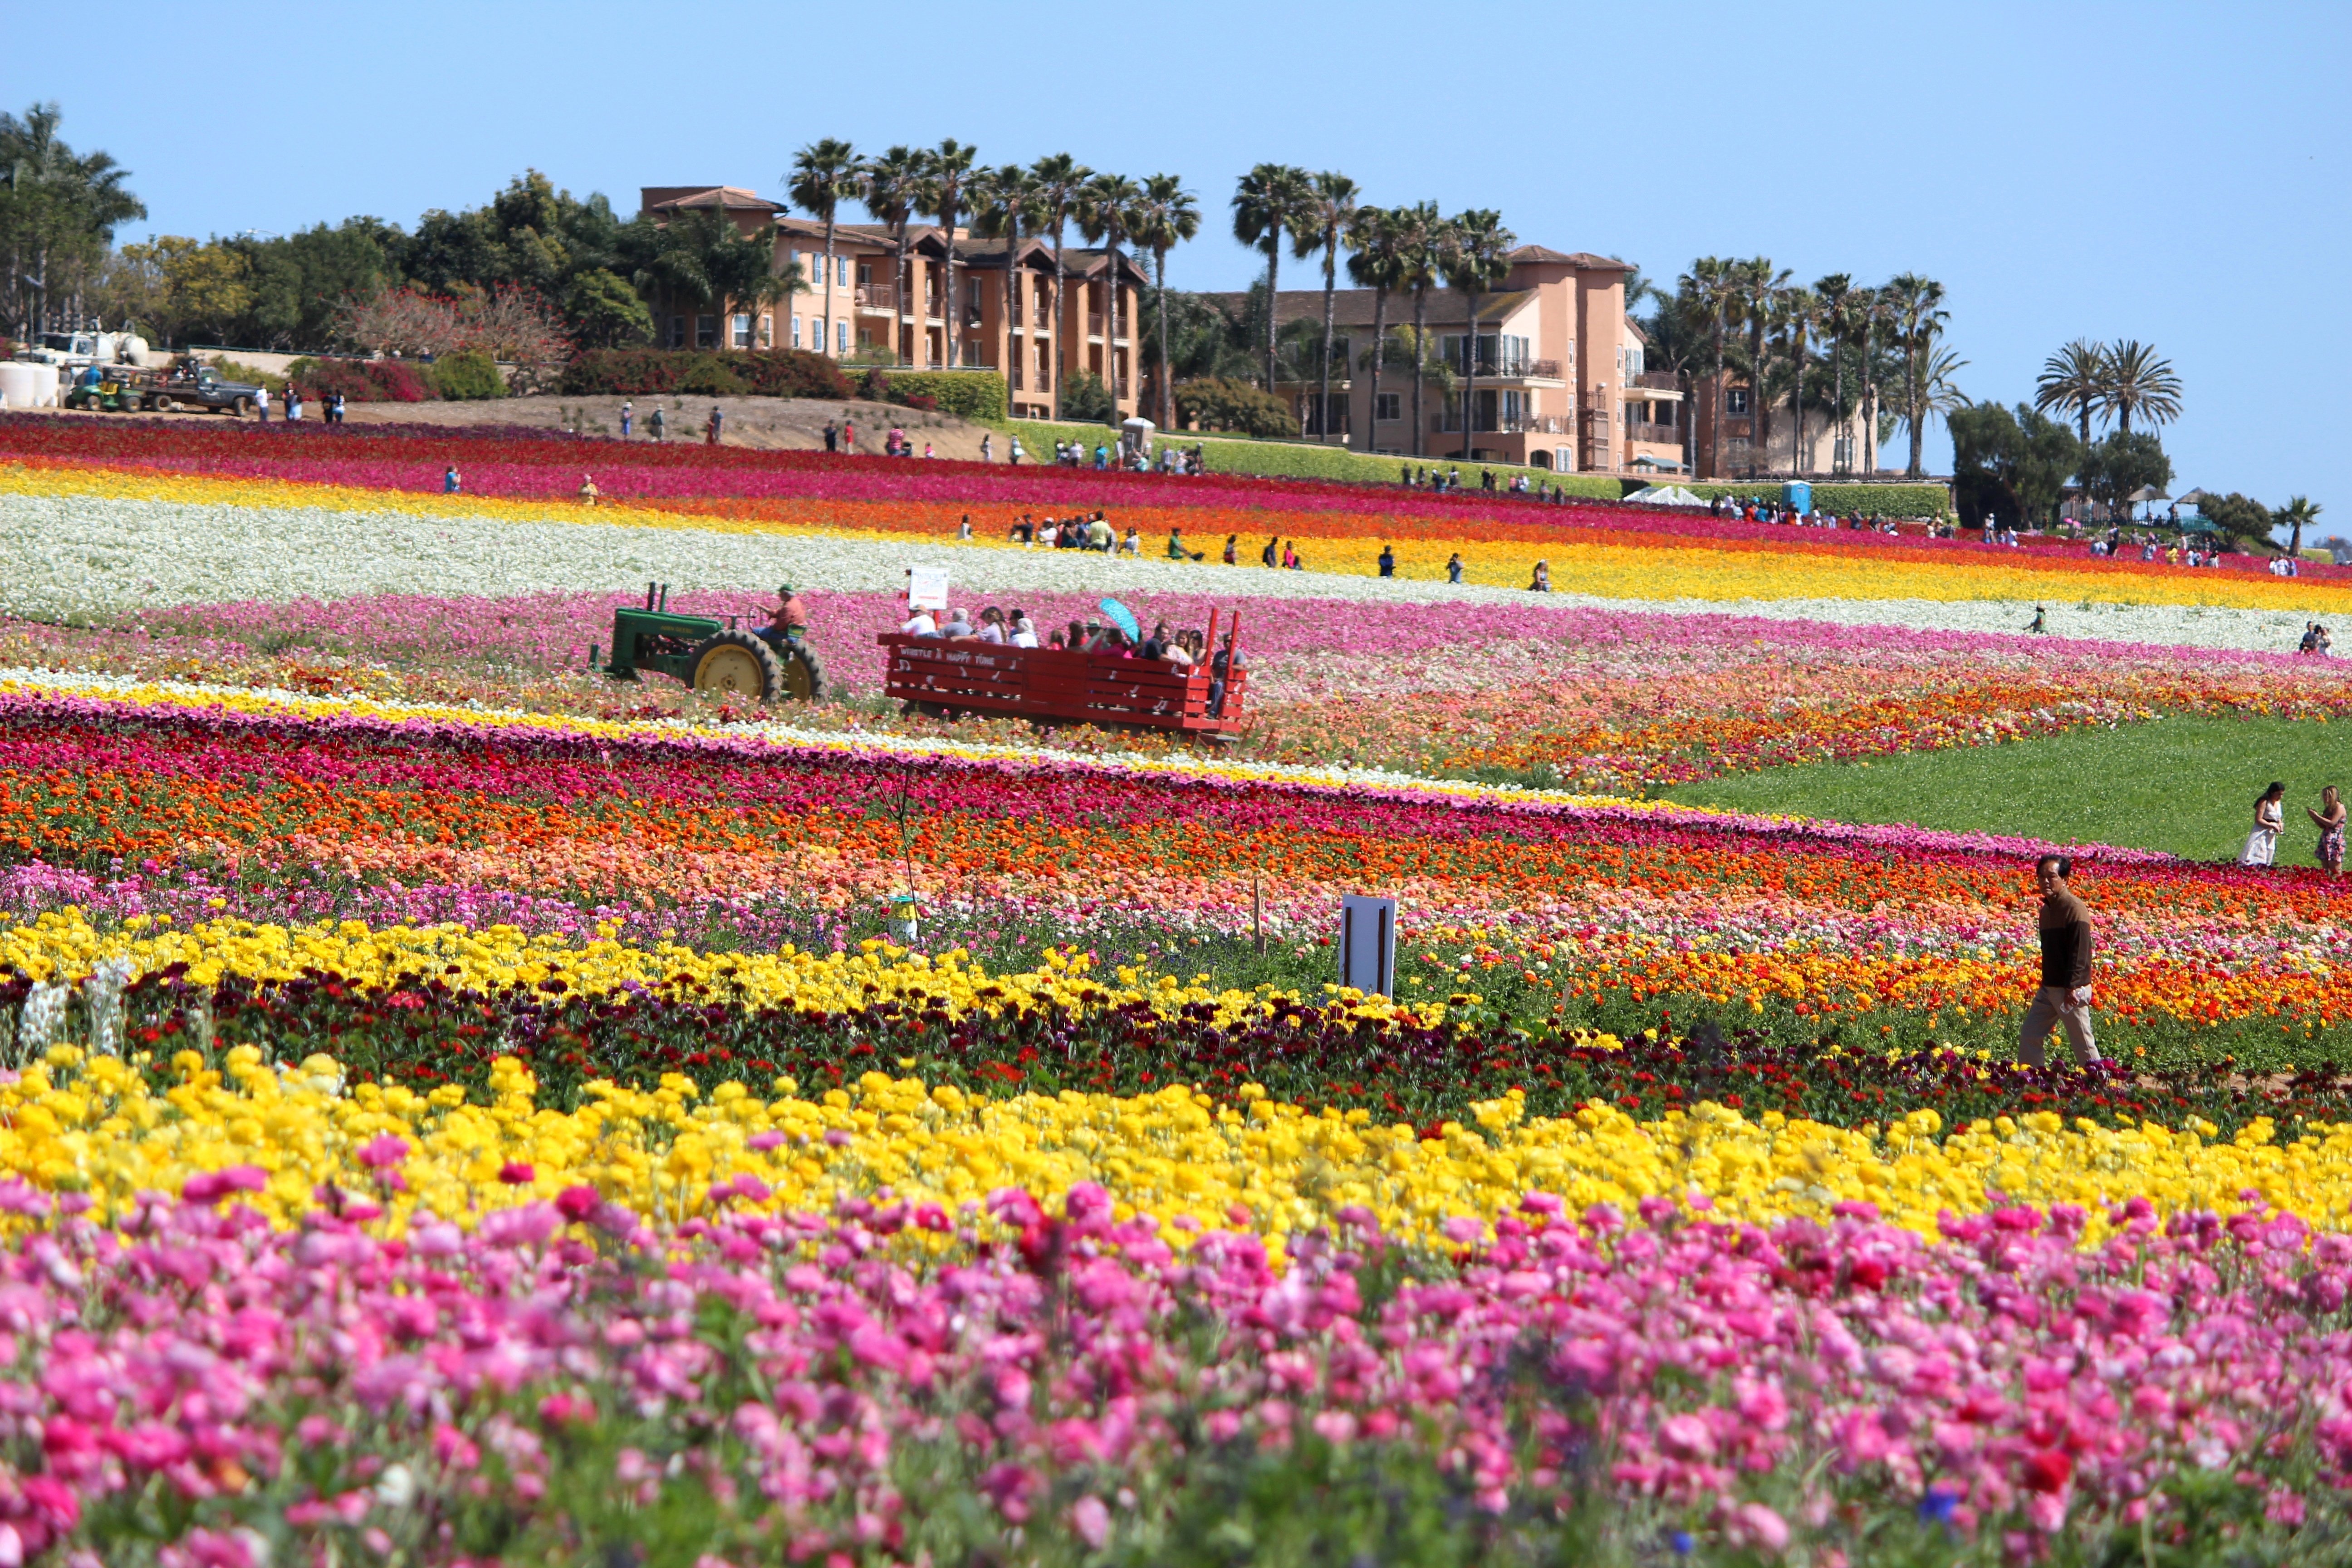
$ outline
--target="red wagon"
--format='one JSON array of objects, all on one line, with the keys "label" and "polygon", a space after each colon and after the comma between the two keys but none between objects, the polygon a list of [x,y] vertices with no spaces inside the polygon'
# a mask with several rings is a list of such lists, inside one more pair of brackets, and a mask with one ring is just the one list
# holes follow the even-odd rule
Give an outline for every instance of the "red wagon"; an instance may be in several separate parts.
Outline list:
[{"label": "red wagon", "polygon": [[[1239,661],[1238,615],[1224,628],[1233,639],[1229,678],[1213,702],[1215,678],[1205,665],[1187,668],[1110,653],[1093,653],[890,633],[877,639],[889,653],[886,696],[929,710],[1006,714],[1043,723],[1073,722],[1158,729],[1219,738],[1242,730],[1247,673]],[[1212,611],[1205,643],[1213,656],[1218,651],[1219,616]]]}]

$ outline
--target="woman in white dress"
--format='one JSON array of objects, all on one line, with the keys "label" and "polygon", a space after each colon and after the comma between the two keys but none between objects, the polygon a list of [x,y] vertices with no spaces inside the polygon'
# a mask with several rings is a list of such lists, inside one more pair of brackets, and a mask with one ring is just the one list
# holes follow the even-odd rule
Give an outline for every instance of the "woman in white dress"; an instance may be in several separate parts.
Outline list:
[{"label": "woman in white dress", "polygon": [[2246,841],[2240,863],[2243,866],[2269,868],[2273,865],[2278,837],[2284,825],[2283,800],[2286,785],[2273,782],[2257,800],[2254,810],[2254,826]]}]

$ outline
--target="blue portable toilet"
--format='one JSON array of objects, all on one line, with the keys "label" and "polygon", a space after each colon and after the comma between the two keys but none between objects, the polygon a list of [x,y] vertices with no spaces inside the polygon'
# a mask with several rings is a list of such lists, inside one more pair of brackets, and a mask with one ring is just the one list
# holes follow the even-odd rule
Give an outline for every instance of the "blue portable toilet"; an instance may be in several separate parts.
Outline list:
[{"label": "blue portable toilet", "polygon": [[1809,482],[1799,480],[1783,483],[1781,498],[1784,505],[1801,517],[1810,517],[1812,512],[1811,487]]}]

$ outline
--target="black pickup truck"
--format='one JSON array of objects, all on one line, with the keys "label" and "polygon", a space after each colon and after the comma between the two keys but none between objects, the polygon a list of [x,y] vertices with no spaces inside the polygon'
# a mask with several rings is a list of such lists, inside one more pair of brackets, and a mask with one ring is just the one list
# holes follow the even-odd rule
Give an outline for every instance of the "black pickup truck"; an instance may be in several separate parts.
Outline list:
[{"label": "black pickup truck", "polygon": [[146,396],[145,406],[154,411],[170,412],[177,409],[222,411],[240,418],[253,409],[259,387],[226,380],[210,367],[200,367],[178,371],[160,380]]}]

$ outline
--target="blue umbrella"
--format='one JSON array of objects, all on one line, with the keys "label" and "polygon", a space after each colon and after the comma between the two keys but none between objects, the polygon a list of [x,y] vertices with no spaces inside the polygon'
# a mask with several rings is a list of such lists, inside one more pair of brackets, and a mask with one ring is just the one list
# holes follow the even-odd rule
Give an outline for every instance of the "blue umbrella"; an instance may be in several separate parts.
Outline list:
[{"label": "blue umbrella", "polygon": [[1106,598],[1098,602],[1098,609],[1130,639],[1140,642],[1140,625],[1134,615],[1117,599]]}]

